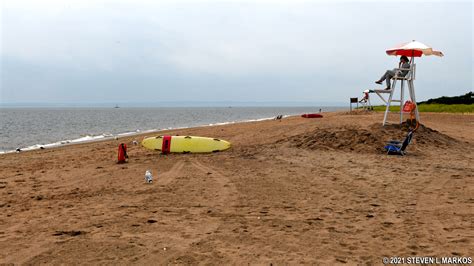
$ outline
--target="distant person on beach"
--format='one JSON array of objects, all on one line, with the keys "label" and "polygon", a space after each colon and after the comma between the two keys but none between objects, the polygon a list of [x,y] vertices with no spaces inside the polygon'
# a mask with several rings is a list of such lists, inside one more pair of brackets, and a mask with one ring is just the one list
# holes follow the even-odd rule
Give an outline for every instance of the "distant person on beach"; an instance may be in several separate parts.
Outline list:
[{"label": "distant person on beach", "polygon": [[[408,70],[404,70],[395,69],[391,70],[387,70],[384,74],[379,80],[378,80],[374,82],[381,85],[384,79],[386,82],[387,88],[386,86],[385,90],[389,90],[391,89],[391,85],[390,81],[395,75],[404,77],[408,72]],[[410,68],[409,59],[405,56],[401,56],[399,64],[399,68],[408,69]]]}]

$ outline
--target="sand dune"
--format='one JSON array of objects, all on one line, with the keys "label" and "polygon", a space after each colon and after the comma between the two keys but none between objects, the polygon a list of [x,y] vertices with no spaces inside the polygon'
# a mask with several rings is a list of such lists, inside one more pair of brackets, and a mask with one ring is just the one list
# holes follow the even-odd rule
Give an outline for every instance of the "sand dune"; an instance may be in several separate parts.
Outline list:
[{"label": "sand dune", "polygon": [[[381,127],[382,113],[363,113],[356,115],[344,113],[327,113],[323,119],[286,118],[281,121],[266,121],[169,131],[168,134],[208,136],[229,140],[233,146],[229,151],[211,154],[179,154],[161,155],[132,144],[133,138],[86,144],[0,156],[0,263],[134,264],[169,263],[187,264],[262,263],[381,264],[382,257],[401,256],[473,256],[474,184],[474,115],[422,114],[422,124],[404,157],[386,155],[381,148],[389,139],[404,139],[407,130],[395,125]],[[120,142],[126,142],[129,147],[129,164],[115,164],[117,147]],[[155,176],[152,184],[145,184],[144,173],[150,168]]]}]

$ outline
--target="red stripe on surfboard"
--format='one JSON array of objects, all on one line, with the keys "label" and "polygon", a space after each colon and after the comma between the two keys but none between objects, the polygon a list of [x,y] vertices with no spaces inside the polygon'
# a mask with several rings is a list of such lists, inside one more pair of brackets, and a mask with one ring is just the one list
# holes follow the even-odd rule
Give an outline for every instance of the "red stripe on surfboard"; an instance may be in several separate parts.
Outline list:
[{"label": "red stripe on surfboard", "polygon": [[162,147],[162,153],[165,154],[170,153],[171,142],[171,138],[173,137],[170,136],[163,136]]}]

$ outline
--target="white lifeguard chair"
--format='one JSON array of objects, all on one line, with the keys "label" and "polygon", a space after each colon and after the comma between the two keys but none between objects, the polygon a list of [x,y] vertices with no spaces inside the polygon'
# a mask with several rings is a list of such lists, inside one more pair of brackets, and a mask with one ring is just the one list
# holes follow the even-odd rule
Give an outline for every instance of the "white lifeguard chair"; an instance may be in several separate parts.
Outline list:
[{"label": "white lifeguard chair", "polygon": [[[410,65],[409,69],[397,69],[397,73],[401,73],[403,71],[408,70],[408,73],[404,76],[395,75],[391,81],[392,85],[390,90],[373,90],[384,102],[386,104],[386,108],[383,121],[383,125],[385,125],[389,111],[392,102],[400,102],[400,123],[403,123],[403,106],[405,85],[407,85],[410,99],[415,106],[415,117],[418,122],[420,119],[416,101],[414,83],[416,72],[416,65],[414,61],[414,57],[420,57],[423,55],[427,56],[434,55],[441,57],[444,56],[442,52],[433,50],[432,48],[420,42],[414,40],[412,41],[398,45],[394,48],[386,50],[387,55],[400,56],[405,56],[410,57]],[[399,79],[401,86],[399,100],[394,98],[394,93],[397,87],[396,86]],[[388,94],[388,99],[386,99],[381,95]]]},{"label": "white lifeguard chair", "polygon": [[370,94],[369,96],[370,90],[364,90],[364,96],[359,102],[362,106],[364,110],[371,110],[372,108],[372,106],[370,100]]},{"label": "white lifeguard chair", "polygon": [[[416,106],[416,100],[414,87],[414,83],[416,72],[416,65],[414,62],[413,56],[410,61],[410,68],[406,69],[402,68],[396,68],[397,74],[391,80],[392,84],[390,90],[373,90],[382,100],[385,104],[386,108],[383,121],[383,125],[387,124],[386,123],[388,114],[390,111],[389,109],[392,104],[392,102],[396,102],[400,103],[400,123],[404,122],[403,121],[403,114],[404,94],[405,86],[408,86],[409,98]],[[397,81],[400,81],[400,99],[394,99],[394,93],[397,88]],[[415,108],[415,119],[419,121],[419,115],[418,108]],[[405,76],[401,76],[400,73],[403,71],[409,71]],[[384,98],[384,94],[388,94],[388,99]]]}]

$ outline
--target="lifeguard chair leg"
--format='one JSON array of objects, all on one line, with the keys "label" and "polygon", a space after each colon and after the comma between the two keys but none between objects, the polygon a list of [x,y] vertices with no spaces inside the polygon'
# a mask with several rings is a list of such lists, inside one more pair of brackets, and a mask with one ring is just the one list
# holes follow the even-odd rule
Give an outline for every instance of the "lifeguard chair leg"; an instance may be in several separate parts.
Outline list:
[{"label": "lifeguard chair leg", "polygon": [[419,123],[420,120],[419,117],[419,113],[416,100],[414,88],[413,82],[411,79],[409,82],[409,91],[411,100],[415,105],[415,115],[416,119]]},{"label": "lifeguard chair leg", "polygon": [[403,122],[403,109],[404,93],[404,87],[405,83],[404,80],[401,80],[401,84],[400,101],[400,124],[404,123]]},{"label": "lifeguard chair leg", "polygon": [[391,89],[389,98],[387,102],[385,114],[384,115],[383,126],[385,126],[389,110],[392,99],[396,84],[396,80],[397,79],[393,80],[392,85],[390,89]]}]

